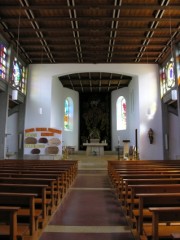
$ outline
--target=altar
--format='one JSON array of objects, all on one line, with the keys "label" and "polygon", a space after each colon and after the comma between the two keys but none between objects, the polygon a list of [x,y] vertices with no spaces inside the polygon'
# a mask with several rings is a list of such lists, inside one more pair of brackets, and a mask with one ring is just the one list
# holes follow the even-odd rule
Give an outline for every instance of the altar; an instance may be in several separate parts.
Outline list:
[{"label": "altar", "polygon": [[104,155],[104,147],[108,145],[107,143],[100,143],[93,142],[89,143],[83,143],[83,146],[86,146],[86,155]]}]

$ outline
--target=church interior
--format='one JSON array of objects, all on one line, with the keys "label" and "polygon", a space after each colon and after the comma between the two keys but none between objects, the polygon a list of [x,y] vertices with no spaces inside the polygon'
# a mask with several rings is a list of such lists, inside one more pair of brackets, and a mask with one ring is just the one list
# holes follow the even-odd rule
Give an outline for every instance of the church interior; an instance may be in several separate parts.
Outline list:
[{"label": "church interior", "polygon": [[92,240],[161,240],[180,239],[180,178],[179,174],[180,160],[180,9],[179,0],[97,0],[0,0],[0,240],[77,240],[81,239]]}]

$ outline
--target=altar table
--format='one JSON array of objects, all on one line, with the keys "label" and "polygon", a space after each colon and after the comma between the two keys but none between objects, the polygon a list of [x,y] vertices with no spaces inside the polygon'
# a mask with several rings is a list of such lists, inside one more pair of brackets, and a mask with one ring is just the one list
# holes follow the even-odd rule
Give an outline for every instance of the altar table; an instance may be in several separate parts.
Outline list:
[{"label": "altar table", "polygon": [[107,143],[83,143],[83,146],[86,146],[86,155],[104,155],[104,147],[108,145]]}]

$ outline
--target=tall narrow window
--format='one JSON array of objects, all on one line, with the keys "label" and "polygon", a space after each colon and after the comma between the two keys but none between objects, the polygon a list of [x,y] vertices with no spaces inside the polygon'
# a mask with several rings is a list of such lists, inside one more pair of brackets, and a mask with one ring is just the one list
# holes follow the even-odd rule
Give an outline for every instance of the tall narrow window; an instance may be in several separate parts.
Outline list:
[{"label": "tall narrow window", "polygon": [[126,101],[124,97],[122,96],[120,96],[117,100],[116,104],[116,108],[117,122],[117,130],[126,130],[127,125],[127,121],[126,106]]},{"label": "tall narrow window", "polygon": [[69,97],[65,99],[64,106],[64,130],[68,131],[72,131],[73,129],[73,100]]},{"label": "tall narrow window", "polygon": [[0,78],[4,79],[4,80],[6,79],[7,71],[7,49],[4,45],[0,43]]},{"label": "tall narrow window", "polygon": [[13,72],[12,76],[11,85],[20,91],[25,94],[26,92],[26,68],[16,59],[18,58],[14,58],[13,65]]},{"label": "tall narrow window", "polygon": [[174,61],[172,57],[170,60],[171,61],[168,61],[166,65],[160,70],[160,77],[161,93],[161,97],[163,97],[171,88],[175,86],[175,82],[174,65]]}]

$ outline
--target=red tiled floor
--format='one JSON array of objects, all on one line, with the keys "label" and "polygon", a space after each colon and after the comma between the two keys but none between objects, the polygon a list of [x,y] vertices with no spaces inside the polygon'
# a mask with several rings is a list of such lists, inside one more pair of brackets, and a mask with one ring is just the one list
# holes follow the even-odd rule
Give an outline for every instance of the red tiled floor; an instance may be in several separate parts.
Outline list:
[{"label": "red tiled floor", "polygon": [[131,233],[43,233],[42,238],[41,236],[40,240],[134,240]]},{"label": "red tiled floor", "polygon": [[98,173],[96,173],[89,175],[81,174],[83,175],[78,175],[76,180],[73,186],[73,188],[81,188],[79,187],[86,188],[111,188],[111,186],[108,178],[107,177],[107,172],[101,171],[100,170],[98,175]]},{"label": "red tiled floor", "polygon": [[[114,193],[108,178],[106,171],[86,171],[81,171],[78,175],[64,202],[63,203],[56,212],[53,217],[49,224],[49,230],[43,233],[40,239],[41,240],[102,240],[100,239],[107,240],[134,240],[133,236],[130,231],[125,218],[122,212],[120,204],[117,200]],[[78,228],[82,228],[86,226],[94,228],[94,226],[101,226],[102,228],[100,228],[102,232],[87,232],[80,232],[71,230],[68,233],[67,230],[63,230],[62,226],[67,227],[68,225],[69,229],[74,226]],[[107,232],[108,227],[117,227],[119,226],[122,231],[111,232],[111,230]],[[51,226],[56,228],[57,232],[47,232],[52,230]],[[107,229],[103,233],[103,226]],[[58,232],[58,226],[61,226],[61,228]]]},{"label": "red tiled floor", "polygon": [[69,195],[67,200],[63,205],[55,214],[52,221],[50,223],[51,225],[55,225],[82,226],[80,225],[87,226],[92,226],[96,225],[103,226],[108,225],[126,225],[126,222],[124,216],[121,211],[120,206],[114,198],[114,196],[111,191],[107,190],[72,190]]}]

